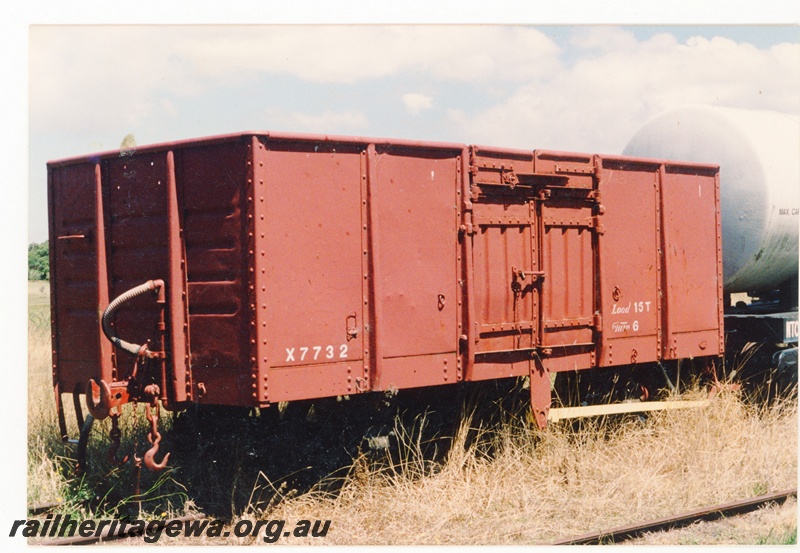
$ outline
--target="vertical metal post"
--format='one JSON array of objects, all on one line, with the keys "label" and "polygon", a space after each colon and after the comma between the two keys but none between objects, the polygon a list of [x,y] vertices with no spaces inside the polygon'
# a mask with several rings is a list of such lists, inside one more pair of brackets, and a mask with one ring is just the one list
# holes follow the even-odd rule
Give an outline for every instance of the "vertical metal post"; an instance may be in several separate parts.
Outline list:
[{"label": "vertical metal post", "polygon": [[666,166],[662,164],[658,168],[659,194],[658,201],[660,208],[660,217],[661,238],[659,246],[660,257],[661,279],[659,283],[660,293],[658,299],[660,304],[662,337],[662,359],[675,359],[677,355],[670,331],[669,320],[671,311],[670,306],[670,293],[667,284],[669,280],[669,254],[666,241],[668,234],[668,214],[665,208],[664,193],[666,182]]},{"label": "vertical metal post", "polygon": [[267,160],[267,151],[264,143],[256,136],[251,136],[250,141],[250,168],[248,172],[248,201],[252,224],[248,227],[249,249],[253,253],[248,258],[248,280],[251,291],[251,304],[255,306],[251,322],[251,341],[255,341],[252,348],[253,372],[251,376],[255,380],[256,398],[259,406],[265,407],[269,405],[269,362],[267,353],[268,343],[267,320],[267,256],[266,221],[267,195],[264,180],[267,174],[264,166]]},{"label": "vertical metal post", "polygon": [[[601,234],[596,226],[593,235],[593,252],[595,269],[594,287],[594,312],[593,317],[595,346],[592,366],[599,366],[601,362],[604,335],[602,331],[603,297],[603,291],[607,288],[602,268],[603,256],[600,248],[601,244]],[[603,172],[603,161],[601,156],[595,155],[593,161],[595,180],[596,199],[602,198]],[[598,201],[593,208],[593,220],[599,223],[599,217],[603,214],[600,212],[606,208]]]},{"label": "vertical metal post", "polygon": [[724,355],[725,349],[724,316],[723,271],[722,248],[722,230],[720,200],[720,178],[719,169],[714,174],[715,194],[716,240],[717,270],[718,319],[719,337],[719,351],[720,355]]},{"label": "vertical metal post", "polygon": [[[534,210],[536,221],[537,245],[538,255],[537,264],[538,270],[544,272],[545,268],[544,251],[545,228],[543,212],[544,202],[544,198],[540,197],[534,199]],[[542,280],[538,290],[538,308],[532,316],[536,318],[538,331],[533,344],[536,347],[541,347],[544,341],[545,325],[544,315],[545,309],[544,305],[545,301],[545,286],[547,286],[546,280]]]},{"label": "vertical metal post", "polygon": [[95,245],[98,315],[96,332],[99,337],[98,366],[100,370],[100,378],[109,383],[114,381],[112,373],[112,346],[110,342],[102,338],[103,334],[101,316],[102,310],[110,304],[108,271],[106,249],[106,235],[102,188],[102,173],[99,161],[95,166],[95,226],[96,232]]},{"label": "vertical metal post", "polygon": [[363,299],[361,303],[361,317],[363,330],[361,343],[362,355],[362,376],[365,380],[367,389],[371,389],[373,385],[373,368],[372,357],[375,322],[373,318],[370,299],[374,275],[371,271],[370,256],[370,240],[373,226],[370,224],[368,178],[368,149],[364,148],[360,153],[360,196],[361,204],[360,208],[361,222],[361,268],[362,276],[361,295]]},{"label": "vertical metal post", "polygon": [[369,232],[370,283],[370,294],[364,298],[365,310],[369,312],[372,325],[370,330],[372,375],[372,389],[380,389],[383,360],[381,356],[382,340],[382,329],[381,322],[383,322],[381,300],[381,277],[379,253],[380,249],[377,198],[377,152],[374,144],[368,144],[367,149],[367,204],[369,216],[368,228]]},{"label": "vertical metal post", "polygon": [[168,265],[167,296],[169,319],[168,323],[170,351],[167,357],[172,366],[173,396],[175,402],[179,403],[187,400],[187,388],[190,394],[190,382],[187,368],[189,364],[187,303],[184,247],[175,167],[174,152],[170,149],[166,155],[168,220]]},{"label": "vertical metal post", "polygon": [[662,222],[662,175],[660,166],[658,172],[654,175],[655,199],[656,217],[655,215],[656,233],[656,241],[654,245],[656,249],[656,336],[657,343],[656,346],[656,358],[660,361],[664,356],[664,344],[663,311],[662,292],[664,288],[664,282],[662,272],[665,253],[663,247],[664,247]]},{"label": "vertical metal post", "polygon": [[464,284],[463,296],[466,307],[466,317],[462,317],[466,328],[462,334],[466,336],[464,372],[463,380],[472,380],[475,357],[475,345],[476,339],[475,332],[475,310],[473,242],[473,207],[471,197],[471,180],[469,151],[466,147],[461,154],[461,200],[459,208],[463,212],[462,223],[464,227],[463,238],[464,243],[463,252],[464,259],[461,264]]}]

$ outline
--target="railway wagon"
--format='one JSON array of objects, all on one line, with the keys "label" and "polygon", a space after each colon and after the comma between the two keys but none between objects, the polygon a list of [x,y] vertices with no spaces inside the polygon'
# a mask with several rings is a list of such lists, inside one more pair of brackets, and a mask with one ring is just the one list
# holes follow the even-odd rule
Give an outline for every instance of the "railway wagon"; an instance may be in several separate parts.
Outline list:
[{"label": "railway wagon", "polygon": [[551,403],[551,375],[564,371],[589,370],[691,358],[714,358],[723,352],[723,290],[718,166],[630,157],[365,138],[245,132],[65,159],[48,163],[52,306],[53,379],[62,435],[67,438],[61,394],[84,395],[94,417],[117,416],[123,403],[137,401],[178,411],[192,403],[266,408],[280,402],[460,383],[529,375],[532,410],[537,426],[545,427]]}]

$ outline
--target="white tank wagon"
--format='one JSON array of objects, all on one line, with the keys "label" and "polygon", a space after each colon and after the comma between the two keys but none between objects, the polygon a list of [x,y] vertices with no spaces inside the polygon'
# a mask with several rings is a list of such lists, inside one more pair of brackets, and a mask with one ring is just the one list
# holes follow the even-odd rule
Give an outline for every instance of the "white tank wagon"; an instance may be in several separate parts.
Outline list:
[{"label": "white tank wagon", "polygon": [[650,120],[635,135],[624,150],[625,155],[718,163],[720,167],[724,288],[727,293],[747,292],[754,293],[774,290],[791,281],[796,285],[798,270],[798,222],[800,218],[800,119],[784,113],[705,106],[687,106],[665,112]]}]

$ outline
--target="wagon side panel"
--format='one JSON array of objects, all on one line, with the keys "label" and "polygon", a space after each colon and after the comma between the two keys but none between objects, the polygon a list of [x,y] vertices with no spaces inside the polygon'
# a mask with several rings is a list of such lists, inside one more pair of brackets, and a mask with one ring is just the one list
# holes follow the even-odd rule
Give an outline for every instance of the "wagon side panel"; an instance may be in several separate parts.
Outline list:
[{"label": "wagon side panel", "polygon": [[380,315],[375,322],[377,332],[375,384],[379,389],[405,388],[450,383],[457,381],[458,318],[457,307],[462,300],[458,284],[457,191],[461,184],[458,170],[461,152],[430,149],[404,149],[391,147],[378,147],[370,158],[370,200],[375,217],[372,223],[373,240],[372,247],[375,257],[374,292]]},{"label": "wagon side panel", "polygon": [[368,310],[367,249],[364,242],[366,219],[364,188],[366,169],[362,146],[348,144],[267,140],[256,145],[255,202],[256,245],[253,265],[256,275],[257,344],[263,353],[258,362],[267,377],[258,382],[270,402],[351,394],[369,388],[364,373],[372,330],[365,320]]},{"label": "wagon side panel", "polygon": [[660,359],[661,339],[661,258],[658,254],[660,246],[660,214],[658,166],[637,164],[626,161],[604,160],[599,189],[604,209],[602,219],[604,230],[599,237],[600,275],[600,292],[603,309],[602,326],[602,344],[599,365],[606,366],[651,362]]},{"label": "wagon side panel", "polygon": [[663,228],[664,274],[666,285],[664,356],[668,359],[717,355],[723,352],[721,320],[722,290],[722,271],[717,171],[707,169],[666,165],[661,171]]}]

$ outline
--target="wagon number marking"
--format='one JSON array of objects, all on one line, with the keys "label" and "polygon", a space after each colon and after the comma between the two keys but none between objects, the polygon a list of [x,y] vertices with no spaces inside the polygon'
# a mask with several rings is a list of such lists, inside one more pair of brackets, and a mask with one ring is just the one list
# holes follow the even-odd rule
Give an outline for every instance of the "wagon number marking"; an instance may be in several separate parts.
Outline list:
[{"label": "wagon number marking", "polygon": [[[333,359],[337,357],[336,352],[336,347],[333,345],[315,346],[308,347],[304,346],[296,348],[285,348],[287,353],[286,362],[291,362],[304,361],[308,358],[310,360],[318,360],[321,355],[326,359]],[[338,359],[348,359],[348,345],[342,344],[338,346]]]}]

